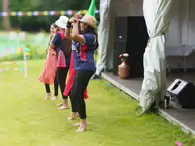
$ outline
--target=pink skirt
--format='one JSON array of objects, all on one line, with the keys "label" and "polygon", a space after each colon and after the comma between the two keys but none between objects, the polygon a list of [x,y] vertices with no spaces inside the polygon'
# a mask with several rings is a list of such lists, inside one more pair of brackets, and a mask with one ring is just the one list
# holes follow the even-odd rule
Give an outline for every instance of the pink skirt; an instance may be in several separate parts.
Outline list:
[{"label": "pink skirt", "polygon": [[44,68],[39,78],[40,82],[42,82],[46,84],[54,84],[55,76],[56,78],[57,63],[57,59],[55,51],[52,49],[50,49],[48,54],[47,57],[44,67]]}]

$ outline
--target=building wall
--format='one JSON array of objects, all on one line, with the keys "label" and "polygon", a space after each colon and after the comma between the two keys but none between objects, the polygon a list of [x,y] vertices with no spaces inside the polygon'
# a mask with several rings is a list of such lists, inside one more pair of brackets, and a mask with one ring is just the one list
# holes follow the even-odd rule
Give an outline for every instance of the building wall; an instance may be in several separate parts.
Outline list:
[{"label": "building wall", "polygon": [[143,16],[143,11],[142,7],[143,3],[143,0],[115,0],[113,6],[114,8],[113,9],[115,10],[116,16]]},{"label": "building wall", "polygon": [[[174,47],[176,48],[183,45],[188,46],[195,46],[195,0],[176,0],[176,2],[173,9],[173,14],[168,32],[166,34],[166,44],[167,48],[170,47]],[[113,11],[112,20],[111,24],[112,23],[113,24],[110,29],[113,30],[114,26],[114,17],[117,16],[143,16],[143,0],[113,0],[112,11]],[[178,62],[184,57],[168,57],[168,64],[173,68],[174,68],[178,67],[178,63],[182,67],[183,67],[183,63],[179,63]],[[194,57],[190,56],[187,58],[187,62],[186,64],[187,68],[195,68],[195,61]],[[113,47],[113,41],[114,43],[113,37],[114,33],[115,32],[111,31],[111,45],[109,46]]]},{"label": "building wall", "polygon": [[114,38],[114,34],[115,36],[113,29],[114,31],[115,25],[115,17],[118,16],[143,16],[143,11],[142,7],[143,3],[143,0],[111,0],[111,6],[112,15],[110,19],[111,23],[110,30],[110,40],[108,58],[109,58],[107,64],[108,69],[112,69],[113,67],[113,56]]}]

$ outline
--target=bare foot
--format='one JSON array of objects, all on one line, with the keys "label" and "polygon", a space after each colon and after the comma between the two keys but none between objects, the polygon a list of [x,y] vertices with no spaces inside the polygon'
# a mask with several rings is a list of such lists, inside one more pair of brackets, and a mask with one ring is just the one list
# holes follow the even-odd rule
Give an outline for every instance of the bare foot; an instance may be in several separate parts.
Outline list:
[{"label": "bare foot", "polygon": [[70,108],[67,106],[62,105],[59,109],[59,110],[63,110],[68,109]]},{"label": "bare foot", "polygon": [[58,98],[58,96],[55,96],[50,99],[52,100],[57,100]]},{"label": "bare foot", "polygon": [[68,100],[66,99],[64,99],[62,104],[64,104],[58,109],[60,110],[64,110],[69,108],[68,104]]},{"label": "bare foot", "polygon": [[71,113],[73,114],[66,119],[69,120],[73,120],[77,117],[79,117],[79,114],[77,113]]},{"label": "bare foot", "polygon": [[66,99],[64,99],[63,102],[64,107],[68,107],[68,100]]},{"label": "bare foot", "polygon": [[83,132],[87,130],[88,125],[86,124],[81,123],[80,126],[76,131],[77,132]]},{"label": "bare foot", "polygon": [[47,93],[45,99],[46,100],[48,100],[50,98],[51,94],[52,93]]}]

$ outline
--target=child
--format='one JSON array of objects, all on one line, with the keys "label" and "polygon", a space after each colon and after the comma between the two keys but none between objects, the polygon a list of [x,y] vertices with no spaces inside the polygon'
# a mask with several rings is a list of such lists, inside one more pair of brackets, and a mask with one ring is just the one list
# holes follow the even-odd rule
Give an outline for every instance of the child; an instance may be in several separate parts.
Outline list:
[{"label": "child", "polygon": [[57,26],[56,24],[52,24],[50,28],[50,30],[51,34],[49,43],[47,59],[46,60],[43,71],[39,79],[41,82],[45,83],[46,94],[47,92],[45,99],[49,99],[51,95],[50,86],[48,85],[53,84],[54,84],[54,98],[53,96],[52,100],[56,100],[58,95],[58,83],[56,77],[57,63],[56,50],[51,48],[50,49],[50,45],[54,38],[57,32]]},{"label": "child", "polygon": [[60,17],[55,23],[58,27],[59,28],[59,32],[56,35],[52,42],[51,47],[53,48],[57,48],[57,77],[58,83],[60,86],[62,96],[63,100],[63,102],[60,108],[58,109],[62,110],[67,109],[69,108],[68,104],[68,100],[66,99],[69,97],[63,95],[64,90],[66,86],[66,79],[69,69],[70,64],[71,48],[72,43],[71,41],[66,39],[65,33],[66,25],[68,21],[68,18],[65,16],[60,16]]}]

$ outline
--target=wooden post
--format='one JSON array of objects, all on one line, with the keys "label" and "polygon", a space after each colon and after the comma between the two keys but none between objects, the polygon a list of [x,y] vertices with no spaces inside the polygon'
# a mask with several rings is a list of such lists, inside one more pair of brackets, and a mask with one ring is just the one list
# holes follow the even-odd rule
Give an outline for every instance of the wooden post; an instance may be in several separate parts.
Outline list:
[{"label": "wooden post", "polygon": [[[10,19],[8,15],[6,16],[4,16],[3,19],[3,25],[4,29],[9,30],[10,28]],[[9,10],[10,0],[3,0],[3,12],[9,12]]]}]

